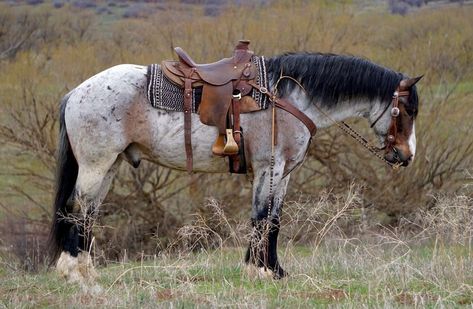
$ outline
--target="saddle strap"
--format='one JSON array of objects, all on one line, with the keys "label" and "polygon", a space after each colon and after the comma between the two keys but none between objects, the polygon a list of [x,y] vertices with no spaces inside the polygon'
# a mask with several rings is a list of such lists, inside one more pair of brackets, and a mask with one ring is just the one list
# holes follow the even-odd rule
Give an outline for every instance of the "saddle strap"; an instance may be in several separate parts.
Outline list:
[{"label": "saddle strap", "polygon": [[191,173],[193,168],[193,156],[192,152],[191,131],[191,120],[192,114],[191,116],[192,108],[192,80],[186,76],[185,80],[184,97],[184,136],[185,140],[186,162],[186,167],[188,172]]},{"label": "saddle strap", "polygon": [[290,113],[301,121],[307,128],[312,136],[314,136],[315,135],[317,130],[316,126],[313,121],[296,107],[286,100],[284,99],[279,98],[274,101],[275,106],[284,110]]},{"label": "saddle strap", "polygon": [[[241,92],[239,96],[235,96],[235,94],[232,98],[232,103],[233,125],[233,130],[235,142],[236,142],[238,146],[239,152],[242,151],[241,146],[241,134],[242,134],[240,126],[240,108]],[[233,170],[237,172],[240,168],[240,159],[239,154],[236,154],[233,158]]]},{"label": "saddle strap", "polygon": [[258,91],[259,91],[269,97],[269,99],[275,106],[284,110],[290,113],[302,122],[307,128],[312,136],[316,135],[317,128],[313,121],[306,115],[296,107],[288,101],[282,98],[277,98],[272,92],[268,91],[265,87],[261,87],[256,84],[252,81],[249,81],[248,84]]}]

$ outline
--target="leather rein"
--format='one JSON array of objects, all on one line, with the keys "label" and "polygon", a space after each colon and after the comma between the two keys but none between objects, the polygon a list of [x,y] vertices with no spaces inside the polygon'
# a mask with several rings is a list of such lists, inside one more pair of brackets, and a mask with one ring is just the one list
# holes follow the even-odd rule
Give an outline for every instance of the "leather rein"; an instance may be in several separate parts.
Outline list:
[{"label": "leather rein", "polygon": [[285,78],[288,78],[294,81],[301,87],[300,83],[296,80],[288,76],[281,76],[276,83],[273,91],[268,90],[266,87],[261,87],[251,81],[249,83],[251,86],[263,94],[268,96],[269,100],[274,106],[284,110],[290,113],[297,118],[306,126],[310,133],[311,137],[316,134],[317,128],[314,122],[305,114],[296,107],[289,101],[285,99],[278,97],[277,92],[277,86],[280,81]]},{"label": "leather rein", "polygon": [[399,105],[399,97],[409,96],[409,91],[400,91],[400,87],[398,86],[393,94],[391,104],[388,104],[383,111],[370,126],[372,128],[383,116],[386,113],[390,106],[392,106],[390,114],[391,114],[391,121],[383,147],[379,147],[373,146],[370,142],[354,129],[345,122],[343,121],[337,122],[316,105],[315,105],[319,112],[333,122],[340,129],[351,137],[369,151],[376,157],[385,163],[394,170],[396,170],[403,164],[399,163],[395,164],[388,161],[381,155],[379,153],[380,151],[394,147],[397,135],[397,118],[400,114]]}]

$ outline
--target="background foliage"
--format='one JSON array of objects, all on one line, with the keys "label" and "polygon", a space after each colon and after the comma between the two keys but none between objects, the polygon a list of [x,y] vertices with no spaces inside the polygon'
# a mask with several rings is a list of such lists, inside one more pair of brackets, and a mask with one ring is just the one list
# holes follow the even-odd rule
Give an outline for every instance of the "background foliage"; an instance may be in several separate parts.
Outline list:
[{"label": "background foliage", "polygon": [[[390,172],[361,148],[334,128],[318,133],[303,166],[295,172],[290,186],[283,221],[295,219],[301,210],[291,204],[315,207],[320,196],[336,204],[337,194],[344,194],[355,182],[361,195],[343,229],[343,233],[356,233],[349,224],[361,220],[372,228],[379,224],[414,229],[416,224],[406,225],[406,218],[416,217],[419,210],[435,210],[440,196],[470,194],[466,186],[471,183],[473,115],[473,6],[414,5],[403,15],[394,15],[391,3],[362,1],[302,1],[243,2],[239,6],[195,4],[191,1],[156,3],[100,2],[40,2],[35,6],[0,4],[0,159],[0,253],[18,258],[26,268],[33,269],[41,264],[51,212],[57,130],[58,104],[63,95],[87,78],[111,66],[122,63],[150,64],[174,57],[172,47],[181,46],[200,62],[208,62],[228,56],[237,40],[243,38],[250,39],[255,53],[268,56],[288,51],[315,51],[358,55],[412,76],[426,74],[419,86],[421,105],[416,125],[418,154],[412,166],[399,172]],[[128,256],[132,258],[144,252],[150,255],[175,243],[184,227],[203,219],[212,228],[212,207],[206,207],[209,198],[219,200],[227,218],[236,225],[248,219],[250,208],[251,185],[244,176],[214,175],[197,175],[190,179],[186,174],[144,163],[137,171],[124,164],[102,208],[97,237],[97,251],[104,261]],[[324,226],[324,214],[319,214],[318,224],[307,226],[300,243],[312,243],[317,237],[307,237],[315,226]],[[369,133],[366,122],[358,121],[354,125]],[[198,246],[212,246],[208,241]]]}]

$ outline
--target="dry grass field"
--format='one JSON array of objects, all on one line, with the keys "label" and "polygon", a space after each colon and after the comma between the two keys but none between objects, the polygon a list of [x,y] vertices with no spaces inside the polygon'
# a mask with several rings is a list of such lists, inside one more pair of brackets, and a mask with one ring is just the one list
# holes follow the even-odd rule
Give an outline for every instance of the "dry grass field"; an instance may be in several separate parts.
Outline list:
[{"label": "dry grass field", "polygon": [[[382,229],[360,223],[356,227],[360,230],[354,238],[341,233],[343,221],[354,221],[352,199],[347,195],[341,202],[336,213],[329,214],[338,218],[331,225],[315,231],[310,230],[324,239],[314,239],[312,244],[300,245],[295,227],[316,225],[315,217],[330,210],[321,204],[302,221],[288,218],[289,214],[285,213],[286,231],[284,237],[288,244],[280,250],[280,256],[290,275],[287,279],[275,280],[262,276],[254,269],[249,269],[243,262],[244,248],[230,245],[245,240],[240,238],[237,225],[231,225],[217,204],[210,205],[218,215],[212,219],[234,233],[226,236],[218,234],[202,221],[192,226],[188,226],[183,237],[194,244],[211,229],[215,234],[209,237],[222,241],[215,249],[185,250],[169,252],[164,251],[154,256],[143,255],[140,260],[132,262],[123,257],[121,261],[108,262],[106,267],[99,267],[97,281],[91,285],[68,284],[54,272],[44,270],[33,274],[19,270],[11,260],[0,258],[0,304],[5,308],[18,307],[127,307],[172,307],[303,308],[326,305],[347,308],[372,307],[449,307],[470,306],[473,301],[473,253],[472,248],[473,232],[471,200],[464,196],[439,201],[440,208],[435,212],[419,212],[405,225],[418,227],[409,231],[402,227],[397,230]],[[304,212],[301,205],[292,205],[299,211]]]}]

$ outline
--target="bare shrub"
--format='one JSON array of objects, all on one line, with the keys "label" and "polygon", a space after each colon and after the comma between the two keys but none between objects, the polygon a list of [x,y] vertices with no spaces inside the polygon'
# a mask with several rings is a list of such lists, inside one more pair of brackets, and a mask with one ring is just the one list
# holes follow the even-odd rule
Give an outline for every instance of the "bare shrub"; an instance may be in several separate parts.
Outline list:
[{"label": "bare shrub", "polygon": [[177,231],[177,240],[167,248],[173,250],[177,248],[181,251],[185,252],[203,249],[211,249],[220,248],[224,246],[235,246],[240,247],[245,244],[244,238],[249,232],[249,228],[248,224],[236,221],[227,216],[221,204],[216,199],[209,199],[205,204],[209,211],[202,214],[195,214],[193,221],[189,224],[182,227]]},{"label": "bare shrub", "polygon": [[473,198],[465,195],[449,196],[442,195],[442,196],[435,197],[433,205],[428,209],[422,209],[410,216],[413,219],[402,222],[407,226],[414,226],[418,233],[417,238],[426,239],[433,241],[438,241],[444,244],[456,244],[469,247],[473,246]]},{"label": "bare shrub", "polygon": [[150,9],[146,10],[144,6],[143,6],[140,3],[134,4],[133,5],[125,9],[125,10],[122,15],[124,19],[125,18],[137,18],[144,17],[151,13],[149,10]]},{"label": "bare shrub", "polygon": [[72,4],[73,6],[79,9],[96,8],[97,6],[97,5],[94,1],[86,0],[75,0],[77,1],[73,1]]},{"label": "bare shrub", "polygon": [[[360,194],[360,188],[352,183],[346,193],[337,195],[330,192],[324,192],[316,201],[309,197],[301,198],[297,201],[292,201],[285,204],[281,219],[281,242],[285,243],[289,241],[295,245],[313,245],[315,249],[327,238],[339,237],[344,238],[347,233],[358,232],[364,223],[359,213],[362,209],[362,198]],[[231,217],[221,203],[214,199],[208,199],[205,205],[207,211],[196,214],[191,222],[178,229],[176,241],[171,243],[167,250],[173,251],[188,252],[226,247],[242,247],[247,245],[252,235],[248,218],[238,220]]]},{"label": "bare shrub", "polygon": [[48,263],[45,253],[48,236],[47,229],[45,222],[44,217],[34,218],[30,215],[21,213],[11,209],[0,203],[0,208],[5,214],[0,223],[0,260],[9,261],[8,266],[16,270],[38,271]]},{"label": "bare shrub", "polygon": [[294,244],[312,244],[317,248],[327,235],[343,237],[347,233],[355,231],[354,227],[360,225],[361,220],[357,219],[357,212],[361,211],[362,203],[361,188],[352,183],[347,189],[345,194],[335,194],[332,192],[321,192],[318,198],[308,197],[300,197],[298,201],[291,201],[286,203],[282,218],[281,236],[284,242],[287,240]]},{"label": "bare shrub", "polygon": [[13,14],[11,8],[3,4],[0,4],[0,46],[0,60],[12,57],[27,44],[32,36],[37,31],[38,23],[32,18],[30,14],[25,11],[19,14]]},{"label": "bare shrub", "polygon": [[18,52],[31,50],[44,52],[50,52],[53,47],[66,43],[72,44],[77,43],[92,35],[91,30],[96,21],[92,13],[87,11],[73,12],[69,9],[65,9],[50,11],[41,7],[29,9],[16,9],[0,3],[0,60],[14,58]]},{"label": "bare shrub", "polygon": [[53,2],[53,7],[57,9],[59,9],[63,7],[64,6],[64,2],[56,0],[54,1]]}]

